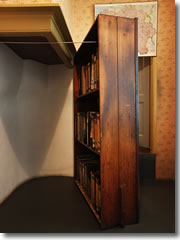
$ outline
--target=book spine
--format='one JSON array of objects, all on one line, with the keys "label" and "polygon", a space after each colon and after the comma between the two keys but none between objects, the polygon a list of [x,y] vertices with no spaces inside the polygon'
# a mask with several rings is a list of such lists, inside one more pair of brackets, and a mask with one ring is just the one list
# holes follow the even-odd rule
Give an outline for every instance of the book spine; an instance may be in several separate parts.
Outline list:
[{"label": "book spine", "polygon": [[81,66],[78,72],[78,79],[79,91],[79,95],[82,95],[87,93],[96,89],[98,89],[99,85],[99,59],[98,52],[96,49],[96,53],[91,55],[91,61],[85,65]]},{"label": "book spine", "polygon": [[93,205],[95,206],[95,178],[94,173],[95,172],[91,171],[91,200]]},{"label": "book spine", "polygon": [[98,50],[97,48],[96,55],[96,87],[99,88],[99,57]]},{"label": "book spine", "polygon": [[100,154],[101,145],[100,141],[101,142],[100,125],[100,115],[101,114],[97,113],[97,150]]},{"label": "book spine", "polygon": [[92,175],[88,174],[88,180],[87,193],[90,199],[91,199],[91,176]]},{"label": "book spine", "polygon": [[86,65],[85,68],[85,93],[89,92],[88,91],[88,65]]},{"label": "book spine", "polygon": [[96,56],[92,55],[91,66],[91,74],[90,85],[90,89],[93,90],[94,90],[94,86],[95,76],[95,66],[94,57]]},{"label": "book spine", "polygon": [[95,54],[94,59],[94,88],[97,89],[97,83],[96,85],[97,79],[97,65],[96,60],[97,62],[97,57]]},{"label": "book spine", "polygon": [[77,138],[80,142],[80,113],[77,113],[77,129],[78,127],[77,132]]},{"label": "book spine", "polygon": [[97,141],[98,143],[97,138],[97,114],[95,114],[94,117],[94,147],[97,151]]},{"label": "book spine", "polygon": [[96,130],[95,126],[96,122],[95,120],[95,116],[93,113],[93,121],[92,119],[93,123],[93,130],[92,128],[93,134],[93,141],[92,148],[95,149],[95,134],[96,134],[95,130]]},{"label": "book spine", "polygon": [[96,209],[98,213],[100,211],[99,200],[99,191],[98,193],[99,189],[99,184],[97,176],[95,179],[96,184],[95,182],[96,186]]},{"label": "book spine", "polygon": [[87,68],[87,92],[90,92],[90,86],[91,72],[91,63],[88,63]]},{"label": "book spine", "polygon": [[93,116],[91,112],[90,115],[90,133],[91,145],[90,143],[91,147],[93,146],[94,132],[93,130],[94,128]]},{"label": "book spine", "polygon": [[82,67],[78,68],[78,83],[79,95],[83,94],[82,93],[82,75],[81,68]]},{"label": "book spine", "polygon": [[83,162],[82,165],[82,184],[85,188],[85,166]]},{"label": "book spine", "polygon": [[87,134],[86,138],[87,140],[86,139],[87,142],[88,147],[90,143],[89,139],[90,129],[89,122],[90,124],[89,119],[89,112],[87,112],[87,117],[86,115],[87,123]]}]

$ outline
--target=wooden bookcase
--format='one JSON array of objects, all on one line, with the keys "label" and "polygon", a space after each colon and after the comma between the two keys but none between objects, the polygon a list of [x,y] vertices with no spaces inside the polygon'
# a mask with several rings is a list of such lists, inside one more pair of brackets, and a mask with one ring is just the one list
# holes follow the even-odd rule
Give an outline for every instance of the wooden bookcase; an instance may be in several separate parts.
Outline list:
[{"label": "wooden bookcase", "polygon": [[[138,101],[137,56],[137,19],[130,19],[100,14],[84,40],[75,57],[74,62],[74,117],[75,121],[74,154],[74,169],[75,182],[95,215],[102,228],[108,228],[117,225],[123,225],[137,223],[138,219],[138,176],[137,157],[138,145],[137,141],[138,131]],[[101,199],[100,197],[101,210],[98,212],[93,202],[86,189],[80,181],[79,172],[79,162],[78,157],[83,154],[94,154],[94,158],[99,161],[100,183],[100,189]],[[83,112],[99,112],[100,118],[100,152],[81,141],[77,140],[78,127],[77,120],[77,114]],[[97,54],[98,62],[98,71],[99,87],[85,93],[80,94],[79,90],[80,80],[79,80],[83,65],[88,65],[95,53]],[[91,41],[88,45],[85,41]]]}]

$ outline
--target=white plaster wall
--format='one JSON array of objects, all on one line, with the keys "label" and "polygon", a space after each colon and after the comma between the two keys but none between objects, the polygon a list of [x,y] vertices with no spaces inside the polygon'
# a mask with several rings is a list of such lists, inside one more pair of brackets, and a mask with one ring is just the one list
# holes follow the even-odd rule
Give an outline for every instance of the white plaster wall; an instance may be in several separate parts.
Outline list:
[{"label": "white plaster wall", "polygon": [[17,146],[21,144],[19,140],[19,133],[21,132],[21,128],[19,120],[19,108],[17,100],[18,91],[21,84],[22,75],[23,61],[19,58],[10,50],[2,44],[0,46],[0,202],[8,195],[10,191],[16,187],[16,185],[28,178],[27,174],[17,157],[16,152],[13,146],[12,142],[16,141]]},{"label": "white plaster wall", "polygon": [[0,203],[20,184],[26,180],[36,176],[53,175],[73,176],[73,144],[72,140],[73,118],[72,70],[68,69],[63,65],[51,66],[44,65],[34,61],[28,60],[22,61],[14,52],[4,45],[0,45]]},{"label": "white plaster wall", "polygon": [[68,69],[63,65],[48,66],[48,81],[47,104],[48,114],[47,118],[47,122],[48,130],[45,136],[50,138],[48,149],[47,153],[42,165],[41,169],[40,174],[44,175],[49,174],[56,174],[66,176],[73,176],[73,83],[72,79],[73,73],[71,69]]}]

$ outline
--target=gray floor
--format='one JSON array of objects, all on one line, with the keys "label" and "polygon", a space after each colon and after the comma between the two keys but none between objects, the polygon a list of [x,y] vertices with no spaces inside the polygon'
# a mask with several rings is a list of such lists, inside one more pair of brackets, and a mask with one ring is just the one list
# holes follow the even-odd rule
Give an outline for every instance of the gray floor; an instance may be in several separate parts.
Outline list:
[{"label": "gray floor", "polygon": [[171,233],[175,232],[175,191],[174,182],[162,181],[141,182],[140,193],[140,221],[138,224],[127,226],[124,228],[117,227],[106,230],[101,230],[96,220],[84,199],[74,183],[72,178],[66,177],[46,177],[32,180],[22,185],[14,191],[8,199],[0,205],[0,232],[9,233],[91,233]]}]

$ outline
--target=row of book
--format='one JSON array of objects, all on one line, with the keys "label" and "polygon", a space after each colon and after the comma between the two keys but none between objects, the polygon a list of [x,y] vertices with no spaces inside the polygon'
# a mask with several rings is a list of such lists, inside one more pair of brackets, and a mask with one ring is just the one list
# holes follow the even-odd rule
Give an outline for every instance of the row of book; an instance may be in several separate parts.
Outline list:
[{"label": "row of book", "polygon": [[75,118],[75,133],[76,139],[90,147],[94,150],[100,153],[101,144],[99,143],[101,142],[100,137],[100,114],[97,112],[78,112]]},{"label": "row of book", "polygon": [[91,59],[91,60],[88,64],[80,66],[78,73],[79,91],[79,95],[82,95],[92,91],[96,89],[98,89],[99,85],[99,62],[98,51],[96,51],[96,54],[92,54]]},{"label": "row of book", "polygon": [[86,191],[88,196],[97,212],[100,212],[101,210],[101,189],[100,180],[99,163],[99,159],[97,159],[92,155],[89,154],[85,155],[81,155],[77,157],[77,172],[78,180],[82,186],[83,186]]}]

